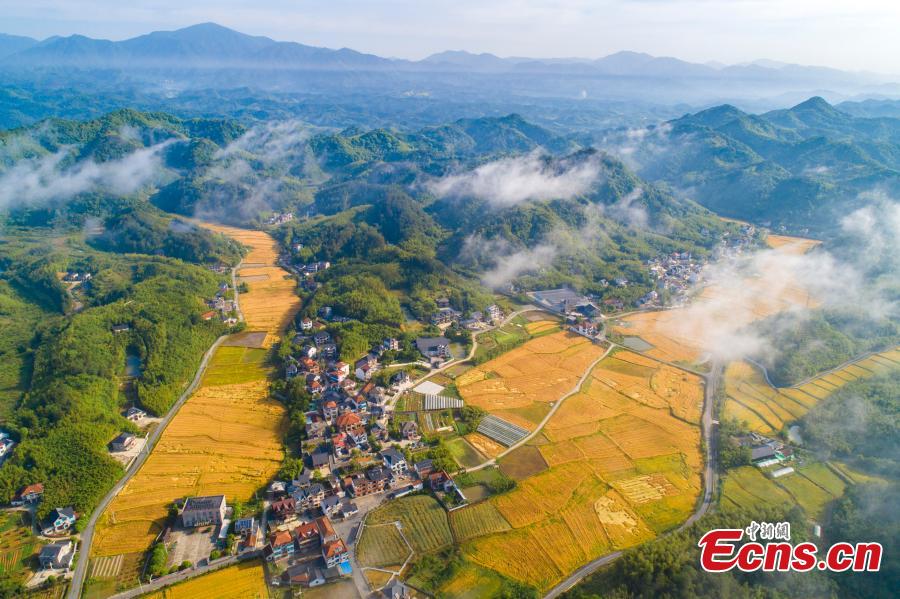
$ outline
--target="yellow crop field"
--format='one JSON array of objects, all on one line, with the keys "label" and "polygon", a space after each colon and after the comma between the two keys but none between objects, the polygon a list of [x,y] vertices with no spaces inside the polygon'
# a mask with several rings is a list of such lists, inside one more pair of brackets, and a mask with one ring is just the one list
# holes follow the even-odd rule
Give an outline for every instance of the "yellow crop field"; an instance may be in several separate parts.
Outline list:
[{"label": "yellow crop field", "polygon": [[[278,471],[284,456],[282,441],[285,410],[281,403],[269,397],[267,350],[236,344],[221,345],[211,359],[200,386],[184,404],[163,432],[148,459],[100,517],[92,549],[92,556],[105,556],[145,551],[158,534],[172,501],[190,495],[224,494],[229,502],[235,499],[247,500]],[[280,295],[266,291],[270,281],[253,281],[250,293],[240,295],[239,301],[249,327],[266,333],[267,340],[291,319],[299,301],[293,290],[293,282],[284,282],[285,271],[276,268]],[[277,257],[277,243],[264,232],[209,225],[209,228],[232,237],[251,248],[243,263],[245,269],[273,267]],[[249,298],[269,295],[256,306]]]},{"label": "yellow crop field", "polygon": [[605,553],[637,544],[684,521],[691,513],[701,489],[700,470],[702,466],[699,428],[696,423],[702,405],[703,389],[700,378],[637,353],[622,351],[599,362],[579,392],[566,399],[545,425],[540,443],[533,443],[550,468],[520,480],[515,490],[489,499],[513,528],[467,541],[462,548],[467,557],[478,564],[544,590],[581,565]]},{"label": "yellow crop field", "polygon": [[249,230],[209,223],[198,223],[203,227],[216,232],[222,233],[250,248],[237,271],[238,278],[245,281],[249,287],[249,292],[239,294],[239,304],[249,329],[276,334],[284,330],[300,307],[300,300],[296,293],[296,284],[286,271],[277,266],[278,246],[276,240],[263,231]]},{"label": "yellow crop field", "polygon": [[151,599],[267,599],[269,595],[265,581],[263,568],[261,562],[255,561],[237,564],[190,580],[146,596]]},{"label": "yellow crop field", "polygon": [[550,320],[540,320],[531,322],[525,325],[526,331],[532,335],[548,331],[554,329],[559,328],[559,322]]},{"label": "yellow crop field", "polygon": [[892,362],[889,357],[894,350],[889,350],[862,359],[829,373],[824,374],[796,387],[786,388],[775,388],[768,384],[759,368],[747,362],[735,362],[728,365],[725,374],[726,400],[724,410],[724,417],[746,422],[750,429],[765,434],[778,432],[788,423],[801,418],[814,405],[851,381],[900,367],[900,363]]},{"label": "yellow crop field", "polygon": [[471,433],[465,436],[465,440],[469,442],[478,452],[489,458],[494,458],[507,449],[504,446],[491,439],[486,436],[476,432],[477,433]]},{"label": "yellow crop field", "polygon": [[157,535],[171,503],[184,495],[225,494],[229,501],[236,498],[246,500],[277,471],[283,458],[281,430],[285,410],[279,402],[268,398],[268,384],[264,380],[241,384],[201,387],[182,408],[164,432],[148,460],[114,500],[101,518],[93,546],[93,554],[100,556],[145,550]]},{"label": "yellow crop field", "polygon": [[812,239],[769,234],[765,242],[772,248],[777,249],[785,253],[797,255],[802,255],[806,253],[811,249],[822,242]]},{"label": "yellow crop field", "polygon": [[[535,402],[549,403],[557,400],[574,386],[587,367],[603,353],[603,349],[586,338],[567,332],[558,332],[533,339],[518,347],[467,372],[455,381],[461,396],[466,403],[493,412],[500,410],[530,407]],[[518,424],[528,424],[531,429],[535,425],[526,421]]]}]

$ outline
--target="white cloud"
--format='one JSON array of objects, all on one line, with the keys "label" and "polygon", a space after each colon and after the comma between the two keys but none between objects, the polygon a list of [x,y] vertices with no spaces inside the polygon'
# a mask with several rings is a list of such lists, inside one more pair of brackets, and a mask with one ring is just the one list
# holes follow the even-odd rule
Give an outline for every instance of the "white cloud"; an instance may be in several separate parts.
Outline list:
[{"label": "white cloud", "polygon": [[599,176],[600,168],[596,161],[588,160],[574,165],[559,167],[536,152],[522,156],[502,159],[487,163],[467,172],[449,175],[432,181],[428,184],[429,191],[441,197],[472,197],[485,200],[495,207],[507,207],[533,200],[568,199],[587,192]]},{"label": "white cloud", "polygon": [[126,195],[156,181],[164,172],[162,151],[173,141],[167,141],[150,147],[137,150],[118,160],[99,162],[91,160],[82,161],[70,166],[63,164],[68,154],[65,149],[53,154],[30,160],[22,160],[0,174],[0,208],[7,208],[67,200],[80,193],[101,190],[120,195]]}]

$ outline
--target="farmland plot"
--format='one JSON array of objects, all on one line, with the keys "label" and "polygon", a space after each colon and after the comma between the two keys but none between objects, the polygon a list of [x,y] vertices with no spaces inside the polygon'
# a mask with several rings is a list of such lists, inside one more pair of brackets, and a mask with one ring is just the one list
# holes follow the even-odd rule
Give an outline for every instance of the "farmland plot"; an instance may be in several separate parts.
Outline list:
[{"label": "farmland plot", "polygon": [[474,538],[463,545],[464,554],[475,563],[544,590],[581,565],[605,553],[637,544],[679,524],[690,515],[701,489],[700,470],[702,466],[698,420],[703,394],[700,378],[633,352],[621,352],[600,362],[577,394],[568,398],[546,424],[541,436],[501,460],[500,464],[520,451],[538,452],[549,468],[521,478],[516,489],[483,502],[494,505],[513,529]]},{"label": "farmland plot", "polygon": [[[211,360],[200,386],[181,408],[164,431],[148,459],[99,518],[91,555],[99,557],[146,551],[160,531],[170,506],[175,499],[193,495],[224,494],[229,502],[235,499],[247,500],[278,471],[284,456],[282,441],[285,411],[281,403],[269,397],[268,380],[272,370],[266,364],[267,350],[247,346],[248,333],[241,333],[234,344],[220,346]],[[268,279],[250,282],[250,293],[240,294],[239,301],[250,332],[264,333],[265,342],[260,343],[260,335],[255,335],[253,345],[270,345],[275,336],[292,317],[299,304],[292,281],[284,279],[288,273],[276,266],[277,243],[264,232],[209,225],[210,229],[229,235],[250,248],[239,274],[263,268],[268,269]]]},{"label": "farmland plot", "polygon": [[258,561],[240,563],[190,580],[148,595],[148,599],[267,599],[269,595],[265,581],[262,563]]}]

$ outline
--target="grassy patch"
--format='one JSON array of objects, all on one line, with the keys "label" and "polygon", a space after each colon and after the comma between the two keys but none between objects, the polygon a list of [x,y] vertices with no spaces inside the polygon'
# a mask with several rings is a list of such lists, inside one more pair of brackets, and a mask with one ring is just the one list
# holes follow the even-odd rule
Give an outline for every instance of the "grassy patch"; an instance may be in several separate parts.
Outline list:
[{"label": "grassy patch", "polygon": [[415,495],[394,500],[371,512],[367,520],[367,526],[372,525],[400,521],[402,525],[404,533],[416,552],[421,553],[429,552],[448,546],[453,542],[446,512],[433,497],[426,495]]},{"label": "grassy patch", "polygon": [[410,550],[396,526],[392,524],[383,524],[381,525],[367,525],[364,530],[357,549],[357,556],[361,565],[368,567],[374,567],[401,566],[410,554]]},{"label": "grassy patch", "polygon": [[485,458],[478,452],[462,437],[459,437],[446,442],[445,445],[452,456],[460,466],[465,468],[475,466],[485,461]]}]

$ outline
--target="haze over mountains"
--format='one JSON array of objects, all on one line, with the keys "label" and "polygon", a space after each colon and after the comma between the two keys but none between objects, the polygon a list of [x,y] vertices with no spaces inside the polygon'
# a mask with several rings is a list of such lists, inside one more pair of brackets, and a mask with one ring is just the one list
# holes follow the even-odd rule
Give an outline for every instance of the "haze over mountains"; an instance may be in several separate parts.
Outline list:
[{"label": "haze over mountains", "polygon": [[[345,48],[335,50],[247,35],[209,22],[173,31],[159,31],[121,41],[100,40],[78,35],[37,40],[15,36],[0,36],[0,69],[6,80],[24,83],[42,80],[51,72],[57,85],[83,82],[87,71],[103,71],[106,85],[166,86],[169,92],[193,89],[232,89],[244,86],[272,91],[313,93],[366,92],[401,94],[444,99],[466,97],[507,100],[516,98],[655,102],[668,106],[687,103],[697,106],[731,100],[747,108],[784,106],[818,93],[831,101],[857,96],[868,97],[900,96],[899,80],[887,76],[762,61],[740,65],[697,64],[671,58],[626,51],[597,59],[569,58],[541,59],[518,57],[508,58],[458,51],[441,52],[419,61],[385,58]],[[258,76],[259,69],[266,69],[266,77]]]}]

